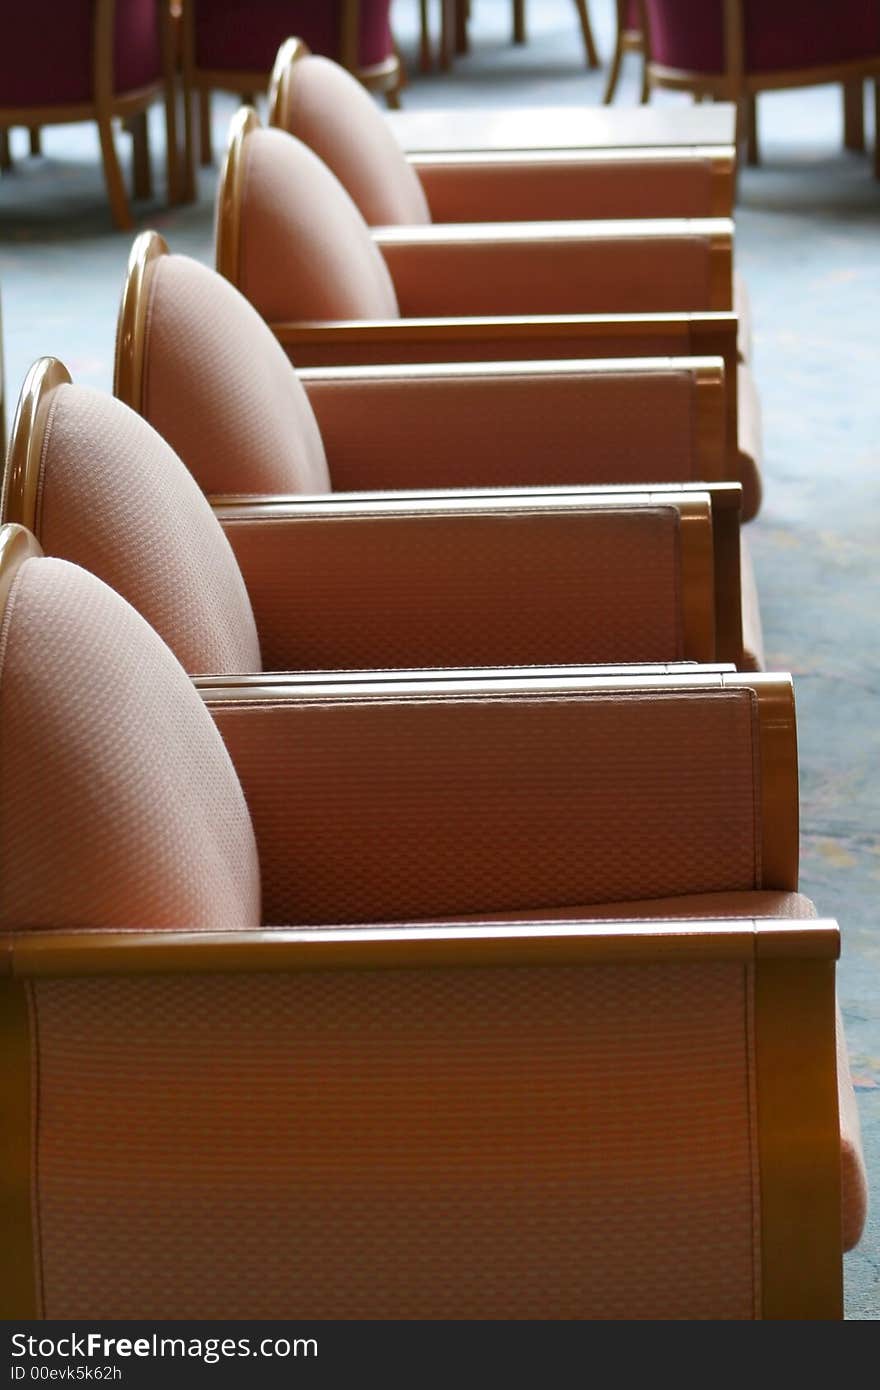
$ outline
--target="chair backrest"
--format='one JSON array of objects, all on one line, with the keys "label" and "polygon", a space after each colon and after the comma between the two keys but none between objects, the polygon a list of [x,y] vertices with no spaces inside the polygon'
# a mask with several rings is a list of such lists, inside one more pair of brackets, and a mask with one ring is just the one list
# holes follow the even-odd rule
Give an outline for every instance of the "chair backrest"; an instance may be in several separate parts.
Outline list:
[{"label": "chair backrest", "polygon": [[130,601],[169,645],[186,670],[193,673],[255,672],[260,669],[259,645],[249,598],[233,553],[205,497],[174,452],[146,422],[119,402],[90,388],[72,385],[65,369],[54,359],[41,359],[30,372],[23,389],[13,429],[1,516],[33,530],[45,552],[91,570]]},{"label": "chair backrest", "polygon": [[234,116],[217,198],[217,267],[270,322],[292,317],[298,320],[357,319],[397,319],[400,313],[391,275],[363,217],[335,176],[308,147],[285,131],[261,129],[255,112],[245,108]]},{"label": "chair backrest", "polygon": [[296,38],[281,46],[270,86],[270,125],[291,133],[311,149],[332,170],[369,225],[428,224],[432,218],[420,181],[396,140],[388,122],[360,83],[337,63],[313,54]]},{"label": "chair backrest", "polygon": [[62,560],[41,557],[4,526],[7,542],[0,549],[0,748],[4,826],[0,849],[0,923],[4,929],[100,927],[249,928],[260,923],[259,866],[250,818],[234,768],[202,700],[166,645],[122,598],[94,576]]},{"label": "chair backrest", "polygon": [[61,107],[88,103],[95,99],[97,81],[96,64],[112,54],[113,72],[112,90],[117,93],[135,90],[157,82],[161,73],[159,8],[153,0],[57,0],[53,4],[4,6],[0,52],[0,107]]},{"label": "chair backrest", "polygon": [[145,232],[133,244],[117,329],[114,391],[119,398],[149,421],[184,461],[203,491],[210,496],[244,492],[273,494],[326,493],[331,485],[321,436],[305,392],[287,356],[257,312],[235,288],[214,271],[186,257],[169,255],[165,242],[154,232]]}]

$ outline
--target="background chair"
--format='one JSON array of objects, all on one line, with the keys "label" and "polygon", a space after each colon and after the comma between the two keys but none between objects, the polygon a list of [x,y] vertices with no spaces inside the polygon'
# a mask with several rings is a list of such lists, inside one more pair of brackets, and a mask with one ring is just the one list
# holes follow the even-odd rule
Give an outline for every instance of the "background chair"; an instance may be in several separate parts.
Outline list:
[{"label": "background chair", "polygon": [[17,414],[3,499],[3,518],[28,525],[47,553],[81,564],[125,596],[165,639],[187,670],[197,673],[353,668],[743,660],[738,559],[737,497],[685,489],[467,494],[350,494],[337,499],[246,496],[212,510],[181,461],[145,421],[114,399],[71,384],[60,362],[45,358],[28,374]]},{"label": "background chair", "polygon": [[269,124],[295,136],[316,153],[340,181],[370,225],[422,225],[432,222],[489,222],[569,219],[731,216],[734,192],[734,162],[731,150],[702,147],[693,149],[569,150],[448,153],[405,156],[387,120],[358,84],[340,65],[311,54],[300,39],[288,39],[279,51],[269,89]]},{"label": "background chair", "polygon": [[[844,1052],[838,1061],[833,981],[839,937],[792,888],[798,859],[793,709],[788,682],[716,679],[710,688],[648,678],[625,689],[585,679],[560,699],[539,682],[402,688],[380,680],[364,696],[347,683],[261,693],[236,683],[199,692],[161,641],[117,594],[77,567],[41,556],[25,531],[0,532],[0,602],[5,644],[0,696],[4,812],[2,924],[13,968],[0,987],[7,1178],[0,1199],[10,1259],[4,1263],[4,1308],[17,1317],[274,1316],[295,1303],[304,1316],[840,1317],[842,1245],[858,1240],[866,1196]],[[678,888],[690,897],[644,902],[625,895]],[[243,1182],[251,1193],[246,1224],[240,1221]]]},{"label": "background chair", "polygon": [[304,0],[183,0],[183,72],[186,113],[188,177],[193,181],[192,100],[198,95],[201,163],[212,163],[210,92],[215,89],[230,90],[252,100],[253,94],[266,88],[279,45],[292,33],[301,34],[313,51],[335,58],[371,90],[383,92],[390,106],[397,107],[403,76],[390,25],[390,0],[333,0],[317,5]]},{"label": "background chair", "polygon": [[613,101],[619,80],[623,58],[628,51],[641,55],[641,102],[647,102],[649,93],[647,75],[647,62],[644,13],[641,0],[615,0],[616,12],[616,33],[615,46],[603,100],[606,105]]},{"label": "background chair", "polygon": [[168,201],[177,201],[181,194],[177,158],[175,57],[170,11],[165,0],[54,0],[40,6],[8,5],[0,26],[0,166],[4,149],[8,151],[7,131],[16,125],[33,129],[50,124],[95,120],[97,126],[113,221],[123,230],[133,224],[114,142],[113,121],[120,117],[130,129],[133,141],[134,196],[150,197],[151,189],[147,111],[154,101],[163,100],[165,113]]},{"label": "background chair", "polygon": [[[842,0],[831,5],[824,0],[644,0],[649,50],[648,85],[692,92],[698,100],[704,97],[736,101],[739,109],[739,139],[747,141],[749,160],[758,162],[756,98],[761,91],[834,82],[843,83],[845,99],[845,136],[848,147],[864,147],[862,89],[865,78],[874,80],[876,95],[880,90],[880,6],[861,0]],[[874,159],[880,176],[880,145],[878,141]]]}]

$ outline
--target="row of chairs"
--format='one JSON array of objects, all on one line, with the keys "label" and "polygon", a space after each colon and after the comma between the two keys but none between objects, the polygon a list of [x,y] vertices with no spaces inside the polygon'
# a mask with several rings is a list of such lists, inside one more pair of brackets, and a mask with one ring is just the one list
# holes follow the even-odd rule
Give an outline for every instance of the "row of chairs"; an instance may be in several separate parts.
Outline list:
[{"label": "row of chairs", "polygon": [[[744,641],[739,514],[745,478],[760,496],[724,391],[746,347],[732,309],[638,307],[625,272],[630,243],[693,289],[724,228],[551,225],[476,224],[373,234],[328,167],[294,135],[237,119],[218,198],[218,275],[144,233],[132,250],[117,329],[114,399],[76,384],[54,358],[32,368],[19,400],[4,479],[0,541],[3,930],[7,933],[4,1218],[10,1241],[3,1302],[15,1316],[302,1317],[839,1317],[842,1250],[859,1240],[867,1200],[856,1113],[833,985],[839,933],[799,892],[796,720],[790,676],[763,673],[758,643]],[[406,245],[431,251],[406,291],[438,295],[438,318],[408,318],[394,255]],[[601,267],[623,297],[615,312],[542,311],[538,294],[605,292]],[[680,357],[687,333],[716,320],[728,353]],[[443,317],[455,295],[492,295],[489,315]],[[290,82],[331,70],[300,51]],[[666,333],[662,359],[624,345]],[[559,281],[539,271],[548,249],[564,262]],[[247,302],[275,278],[278,306]]]}]

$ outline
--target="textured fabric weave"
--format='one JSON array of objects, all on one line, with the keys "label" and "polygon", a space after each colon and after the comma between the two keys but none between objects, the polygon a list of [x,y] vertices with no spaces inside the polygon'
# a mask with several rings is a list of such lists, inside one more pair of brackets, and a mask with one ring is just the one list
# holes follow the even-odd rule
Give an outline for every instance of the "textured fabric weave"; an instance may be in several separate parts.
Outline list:
[{"label": "textured fabric weave", "polygon": [[142,409],[147,419],[182,457],[202,489],[209,495],[236,492],[273,493],[323,493],[330,487],[322,441],[305,393],[282,348],[248,301],[217,273],[184,256],[164,256],[156,262],[151,278]]},{"label": "textured fabric weave", "polygon": [[425,380],[401,380],[405,372],[390,366],[382,379],[360,386],[353,381],[310,381],[308,391],[326,448],[335,490],[492,487],[692,481],[702,479],[696,447],[697,387],[693,373],[670,364],[666,371],[617,370],[586,374],[559,361],[553,374],[531,370],[527,362],[515,373],[445,375]]},{"label": "textured fabric weave", "polygon": [[755,709],[750,691],[603,694],[549,700],[527,698],[401,699],[387,702],[266,705],[239,712],[235,705],[216,705],[213,712],[232,755],[252,813],[261,858],[265,921],[278,924],[404,920],[434,914],[478,913],[761,887]]},{"label": "textured fabric weave", "polygon": [[672,508],[592,512],[586,507],[578,514],[526,514],[435,516],[352,520],[229,522],[226,528],[250,592],[267,670],[463,666],[674,660],[684,656],[678,513]]},{"label": "textured fabric weave", "polygon": [[167,647],[140,616],[98,579],[59,559],[32,558],[21,567],[8,603],[0,643],[0,764],[3,770],[2,831],[0,838],[0,923],[4,927],[250,927],[260,921],[259,872],[249,815],[234,770],[197,693]]},{"label": "textured fabric weave", "polygon": [[254,130],[245,143],[245,181],[242,193],[239,286],[248,299],[267,320],[393,319],[398,317],[397,299],[391,277],[360,213],[338,181],[311,150],[292,136],[278,130]]},{"label": "textured fabric weave", "polygon": [[45,1308],[47,1317],[289,1317],[398,1318],[751,1318],[758,1302],[757,1204],[746,971],[734,964],[709,963],[569,968],[309,972],[285,976],[116,979],[40,982],[34,990],[41,1043],[39,1153]]},{"label": "textured fabric weave", "polygon": [[254,672],[260,670],[260,649],[250,601],[232,551],[203,494],[166,442],[142,419],[118,401],[89,388],[67,385],[58,388],[44,440],[36,531],[44,551],[90,570],[123,595],[165,640],[186,670],[192,674]]},{"label": "textured fabric weave", "polygon": [[332,170],[369,224],[425,224],[431,218],[421,185],[374,100],[352,76],[337,63],[310,54],[294,63],[291,80],[287,130],[311,149]]}]

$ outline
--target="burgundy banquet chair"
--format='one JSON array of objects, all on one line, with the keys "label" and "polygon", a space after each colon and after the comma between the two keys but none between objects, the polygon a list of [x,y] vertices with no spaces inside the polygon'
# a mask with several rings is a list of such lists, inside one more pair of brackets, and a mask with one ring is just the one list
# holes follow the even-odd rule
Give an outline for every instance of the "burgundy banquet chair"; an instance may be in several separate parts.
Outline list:
[{"label": "burgundy banquet chair", "polygon": [[165,112],[169,201],[178,197],[173,36],[170,11],[165,0],[50,0],[50,4],[5,6],[0,28],[0,163],[8,164],[8,130],[16,125],[30,128],[33,149],[39,149],[38,134],[40,126],[93,120],[97,123],[108,194],[114,221],[120,229],[130,228],[132,219],[114,142],[113,120],[124,119],[133,136],[135,196],[150,197],[151,184],[146,111],[155,100],[163,100]]},{"label": "burgundy banquet chair", "polygon": [[390,0],[332,0],[318,5],[306,0],[183,0],[183,67],[186,104],[188,173],[192,173],[191,109],[193,96],[198,92],[200,116],[200,151],[202,164],[211,164],[210,92],[216,89],[250,95],[266,88],[278,48],[291,33],[301,34],[313,51],[336,59],[371,90],[384,92],[389,105],[396,108],[403,76],[390,25]]},{"label": "burgundy banquet chair", "polygon": [[871,78],[880,92],[880,3],[870,0],[756,0],[643,0],[647,27],[649,88],[665,87],[738,103],[740,139],[748,137],[750,161],[757,162],[758,152],[755,111],[756,95],[762,91],[837,82],[843,84],[845,99],[845,137],[848,148],[863,148],[862,83]]}]

